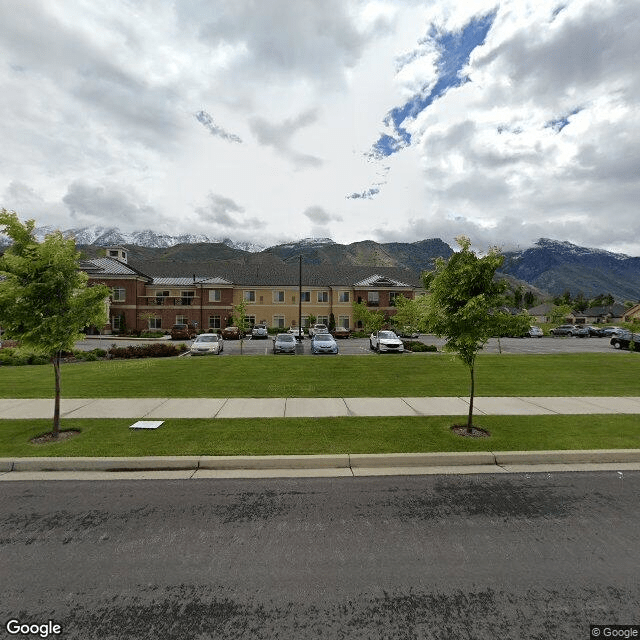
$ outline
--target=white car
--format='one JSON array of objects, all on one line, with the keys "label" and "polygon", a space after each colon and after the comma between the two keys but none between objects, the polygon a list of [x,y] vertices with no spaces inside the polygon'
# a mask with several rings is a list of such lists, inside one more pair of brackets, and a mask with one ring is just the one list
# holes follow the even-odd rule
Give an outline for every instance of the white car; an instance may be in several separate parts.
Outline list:
[{"label": "white car", "polygon": [[304,329],[297,327],[293,327],[293,326],[288,329],[288,333],[294,335],[297,341],[302,340],[305,338]]},{"label": "white car", "polygon": [[190,348],[190,355],[199,355],[218,354],[223,351],[223,340],[221,336],[216,333],[199,334],[193,341]]},{"label": "white car", "polygon": [[325,333],[329,333],[328,328],[325,324],[320,323],[316,323],[318,324],[315,324],[309,328],[309,336],[311,337],[317,334]]},{"label": "white car", "polygon": [[404,352],[404,346],[402,342],[394,332],[387,330],[381,330],[371,334],[370,339],[370,348],[378,353],[385,352]]}]

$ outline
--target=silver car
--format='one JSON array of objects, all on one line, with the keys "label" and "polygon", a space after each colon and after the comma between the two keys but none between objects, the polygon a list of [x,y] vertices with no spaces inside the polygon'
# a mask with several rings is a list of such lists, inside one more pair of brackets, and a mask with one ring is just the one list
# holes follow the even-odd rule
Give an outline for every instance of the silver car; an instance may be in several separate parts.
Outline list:
[{"label": "silver car", "polygon": [[338,354],[338,346],[333,336],[327,332],[313,335],[311,342],[311,354],[318,354],[325,353],[330,354]]},{"label": "silver car", "polygon": [[277,334],[273,342],[273,354],[282,353],[291,353],[295,354],[296,350],[296,344],[297,344],[295,336],[293,334],[285,333]]}]

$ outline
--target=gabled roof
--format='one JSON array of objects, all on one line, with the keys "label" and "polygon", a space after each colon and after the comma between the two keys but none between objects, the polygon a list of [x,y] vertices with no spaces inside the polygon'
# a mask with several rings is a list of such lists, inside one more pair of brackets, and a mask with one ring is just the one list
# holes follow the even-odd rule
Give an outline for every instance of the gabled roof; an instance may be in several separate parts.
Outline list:
[{"label": "gabled roof", "polygon": [[622,317],[627,309],[621,303],[614,303],[613,305],[609,305],[589,308],[582,312],[573,311],[573,315],[576,317],[599,317],[603,316]]},{"label": "gabled roof", "polygon": [[88,273],[90,276],[99,277],[111,277],[134,276],[142,277],[151,280],[150,276],[143,273],[130,265],[113,258],[104,257],[102,258],[96,258],[85,260],[81,260],[79,264],[81,269]]},{"label": "gabled roof", "polygon": [[410,287],[411,285],[395,280],[389,277],[382,276],[376,273],[358,282],[353,283],[355,287]]},{"label": "gabled roof", "polygon": [[190,286],[206,284],[221,285],[225,285],[230,286],[232,283],[220,277],[213,277],[199,276],[195,275],[190,277],[154,277],[151,284],[155,286]]}]

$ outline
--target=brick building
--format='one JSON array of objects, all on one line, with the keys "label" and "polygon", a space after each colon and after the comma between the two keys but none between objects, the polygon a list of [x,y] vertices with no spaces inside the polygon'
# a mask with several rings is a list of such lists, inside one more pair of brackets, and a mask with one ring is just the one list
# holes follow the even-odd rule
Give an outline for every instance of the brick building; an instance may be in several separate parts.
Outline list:
[{"label": "brick building", "polygon": [[200,330],[222,329],[229,324],[235,304],[246,302],[246,314],[250,324],[263,323],[270,327],[286,328],[297,325],[301,310],[303,327],[309,316],[314,316],[317,322],[328,324],[332,313],[337,326],[354,329],[353,302],[363,302],[390,317],[396,312],[394,298],[401,295],[411,299],[423,289],[419,275],[401,268],[303,265],[301,274],[298,266],[274,261],[260,264],[238,264],[226,262],[199,262],[179,263],[153,262],[129,264],[125,248],[107,248],[107,257],[84,260],[82,266],[92,281],[106,284],[113,292],[109,306],[109,326],[106,330],[116,331],[153,329],[167,331],[175,323],[192,322]]}]

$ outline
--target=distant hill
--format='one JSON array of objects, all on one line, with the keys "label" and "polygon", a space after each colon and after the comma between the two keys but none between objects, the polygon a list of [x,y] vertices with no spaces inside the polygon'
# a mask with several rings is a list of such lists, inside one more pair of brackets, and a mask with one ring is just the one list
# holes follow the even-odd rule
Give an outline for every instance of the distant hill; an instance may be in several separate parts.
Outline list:
[{"label": "distant hill", "polygon": [[588,298],[603,294],[610,294],[618,301],[640,301],[640,258],[600,250],[581,247],[568,242],[545,239],[540,239],[533,247],[519,252],[505,252],[505,262],[502,271],[514,277],[527,282],[554,295],[559,295],[568,290],[574,296],[581,292]]},{"label": "distant hill", "polygon": [[[64,231],[76,238],[80,249],[90,258],[102,253],[104,246],[118,244],[127,248],[131,262],[141,268],[143,264],[167,265],[181,263],[206,263],[222,261],[258,267],[293,262],[301,256],[305,264],[407,268],[416,273],[432,269],[436,257],[448,258],[453,252],[450,246],[439,238],[427,239],[409,243],[380,243],[369,240],[344,245],[327,238],[312,238],[265,248],[257,244],[235,242],[229,239],[214,239],[201,236],[170,236],[156,233],[150,230],[122,233],[117,228],[93,227]],[[574,296],[581,292],[587,297],[610,293],[619,302],[640,300],[640,258],[575,245],[568,242],[542,238],[532,247],[521,251],[505,253],[505,263],[501,272],[514,279],[513,285],[529,286],[552,295],[559,295],[568,290]],[[0,247],[7,244],[7,239],[0,238]],[[39,229],[40,236],[51,229]]]}]

